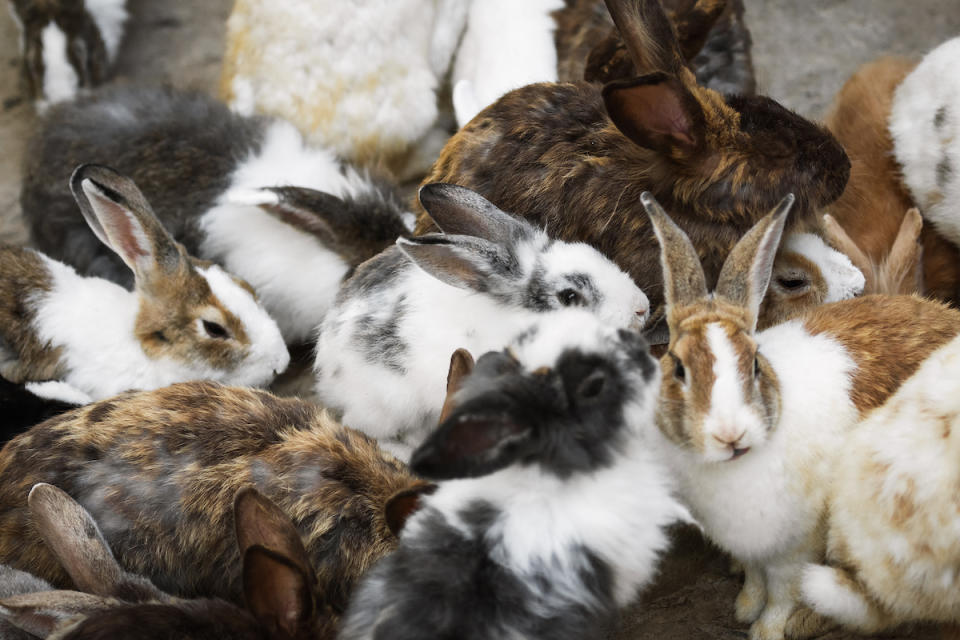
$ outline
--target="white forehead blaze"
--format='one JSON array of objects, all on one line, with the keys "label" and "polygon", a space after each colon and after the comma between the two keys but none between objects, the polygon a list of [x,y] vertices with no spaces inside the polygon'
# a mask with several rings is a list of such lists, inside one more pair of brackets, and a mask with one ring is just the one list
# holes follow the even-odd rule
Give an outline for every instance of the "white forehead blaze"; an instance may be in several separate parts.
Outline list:
[{"label": "white forehead blaze", "polygon": [[230,313],[240,320],[250,341],[248,362],[253,366],[261,367],[265,370],[281,372],[286,368],[289,362],[289,354],[278,327],[274,321],[247,290],[241,287],[225,272],[217,264],[207,268],[202,268],[197,270],[207,281],[213,294]]},{"label": "white forehead blaze", "polygon": [[855,297],[863,292],[865,281],[864,275],[854,266],[846,255],[833,249],[826,244],[822,238],[813,233],[795,233],[788,236],[786,248],[803,256],[818,266],[827,285],[827,292],[824,303],[834,302]]},{"label": "white forehead blaze", "polygon": [[68,41],[64,33],[56,23],[51,22],[42,30],[41,39],[43,50],[42,55],[44,67],[43,89],[45,99],[50,102],[56,102],[70,99],[76,94],[79,84],[79,79],[75,70],[69,61],[67,54]]},{"label": "white forehead blaze", "polygon": [[563,274],[579,273],[589,277],[591,285],[597,298],[596,302],[597,306],[592,308],[593,313],[606,322],[618,327],[637,327],[639,317],[644,323],[649,313],[649,300],[629,275],[619,268],[616,264],[592,247],[584,243],[571,243],[555,241],[544,254],[543,263],[548,281],[561,287]]}]

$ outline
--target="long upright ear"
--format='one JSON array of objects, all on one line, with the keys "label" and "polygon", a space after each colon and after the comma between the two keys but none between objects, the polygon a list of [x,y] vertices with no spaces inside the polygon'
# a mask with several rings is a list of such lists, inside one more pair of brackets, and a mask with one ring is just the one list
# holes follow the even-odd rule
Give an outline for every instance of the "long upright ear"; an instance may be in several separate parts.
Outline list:
[{"label": "long upright ear", "polygon": [[605,3],[639,73],[648,73],[660,71],[676,75],[685,64],[674,30],[661,5],[660,0],[605,0]]},{"label": "long upright ear", "polygon": [[147,283],[153,278],[161,277],[180,268],[185,260],[178,245],[160,223],[142,193],[132,180],[105,166],[87,164],[79,166],[74,172],[70,181],[70,187],[87,223],[101,241],[119,255],[134,273],[138,281]]},{"label": "long upright ear", "polygon": [[251,547],[258,545],[279,553],[311,579],[311,587],[314,573],[310,558],[304,546],[299,532],[287,514],[268,498],[251,486],[237,492],[234,503],[235,526],[239,551],[242,555]]},{"label": "long upright ear", "polygon": [[902,293],[923,293],[922,262],[922,247],[919,242],[923,224],[922,217],[917,208],[911,208],[905,214],[898,233],[884,262],[887,277],[891,285],[897,285],[897,290],[887,292],[893,294]]},{"label": "long upright ear", "polygon": [[395,536],[399,536],[407,520],[420,508],[422,496],[434,493],[437,488],[437,484],[425,483],[399,491],[389,498],[385,506],[385,517],[388,527]]},{"label": "long upright ear", "polygon": [[702,108],[687,88],[677,79],[661,72],[636,78],[612,82],[604,87],[602,93],[608,115],[620,131],[637,145],[671,156],[676,154],[688,155],[700,150],[705,142],[706,121]]},{"label": "long upright ear", "polygon": [[665,301],[668,308],[691,304],[706,297],[709,293],[701,263],[696,251],[688,237],[672,220],[649,192],[643,192],[641,196],[641,201],[650,219],[661,248],[661,262],[663,273]]},{"label": "long upright ear", "polygon": [[870,259],[850,237],[836,219],[829,214],[824,214],[823,219],[823,227],[828,243],[835,249],[846,255],[857,269],[861,271],[865,279],[864,292],[877,293],[877,284],[873,262]]},{"label": "long upright ear", "polygon": [[117,601],[99,596],[73,591],[47,591],[13,596],[0,600],[0,619],[5,620],[14,626],[38,638],[45,638],[61,627],[75,622],[93,613],[107,609],[117,605]]},{"label": "long upright ear", "polygon": [[686,13],[675,16],[674,24],[682,57],[688,62],[692,61],[701,50],[708,39],[711,30],[727,6],[727,0],[698,0]]},{"label": "long upright ear", "polygon": [[127,572],[121,568],[115,559],[97,524],[86,510],[61,489],[46,483],[37,483],[31,490],[28,497],[28,506],[37,531],[68,573],[78,590],[96,595],[119,597],[127,601],[134,602],[152,599],[163,599],[165,595],[145,579]]},{"label": "long upright ear", "polygon": [[471,373],[475,365],[474,359],[471,353],[467,349],[461,348],[457,348],[451,356],[448,373],[445,399],[439,417],[440,424],[447,419],[455,407],[453,403],[453,397],[461,387],[465,378]]},{"label": "long upright ear", "polygon": [[734,303],[742,306],[748,311],[751,325],[750,330],[755,330],[760,306],[770,280],[774,260],[779,246],[787,216],[795,200],[794,194],[788,194],[772,211],[759,221],[739,240],[725,260],[718,279],[716,293]]},{"label": "long upright ear", "polygon": [[423,236],[397,239],[397,246],[421,269],[438,280],[455,287],[483,292],[488,291],[491,277],[510,267],[510,261],[507,249],[482,239],[465,236],[447,236],[440,234],[428,234]]},{"label": "long upright ear", "polygon": [[309,628],[315,615],[315,608],[310,577],[287,556],[259,545],[253,545],[243,552],[243,582],[245,602],[248,610],[263,624],[274,632],[281,630],[290,638],[303,637],[303,632]]},{"label": "long upright ear", "polygon": [[462,186],[443,183],[430,183],[420,188],[419,195],[420,201],[427,213],[444,233],[471,236],[484,239],[496,244],[505,245],[518,238],[529,234],[532,229],[529,224],[504,212],[474,191]]}]

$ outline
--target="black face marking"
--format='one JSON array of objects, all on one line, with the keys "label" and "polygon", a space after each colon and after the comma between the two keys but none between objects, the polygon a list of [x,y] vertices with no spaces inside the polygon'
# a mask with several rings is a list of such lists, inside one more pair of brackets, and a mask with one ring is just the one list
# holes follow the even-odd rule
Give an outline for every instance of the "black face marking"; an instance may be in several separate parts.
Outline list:
[{"label": "black face marking", "polygon": [[933,121],[934,127],[938,129],[942,127],[946,121],[947,111],[947,106],[945,105],[939,108],[935,113]]},{"label": "black face marking", "polygon": [[949,158],[950,157],[944,156],[936,166],[937,185],[945,189],[952,177],[953,173],[953,168]]},{"label": "black face marking", "polygon": [[396,301],[390,315],[385,318],[379,318],[369,313],[358,319],[353,340],[359,347],[365,358],[370,364],[382,364],[399,374],[407,373],[403,363],[409,347],[399,335],[400,322],[405,314],[405,296],[400,296]]}]

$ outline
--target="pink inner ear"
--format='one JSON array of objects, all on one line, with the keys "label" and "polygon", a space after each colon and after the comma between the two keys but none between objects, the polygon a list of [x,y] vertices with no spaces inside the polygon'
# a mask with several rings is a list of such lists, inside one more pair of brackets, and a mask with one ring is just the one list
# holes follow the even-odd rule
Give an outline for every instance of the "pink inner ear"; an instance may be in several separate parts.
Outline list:
[{"label": "pink inner ear", "polygon": [[691,131],[691,124],[680,98],[672,88],[665,84],[639,86],[630,89],[629,111],[636,122],[648,130],[668,135],[691,145],[696,144]]},{"label": "pink inner ear", "polygon": [[131,266],[142,258],[149,258],[151,254],[149,241],[141,227],[135,223],[130,212],[122,206],[90,188],[87,192],[91,199],[105,232],[114,248]]}]

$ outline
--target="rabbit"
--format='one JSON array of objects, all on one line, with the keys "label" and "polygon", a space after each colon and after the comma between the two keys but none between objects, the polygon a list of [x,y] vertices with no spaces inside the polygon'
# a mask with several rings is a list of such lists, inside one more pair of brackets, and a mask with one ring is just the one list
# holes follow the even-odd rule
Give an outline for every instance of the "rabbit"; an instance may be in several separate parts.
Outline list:
[{"label": "rabbit", "polygon": [[566,307],[583,307],[616,326],[643,326],[649,307],[645,294],[617,266],[588,245],[552,240],[541,230],[502,211],[472,191],[454,185],[434,184],[421,187],[419,199],[444,233],[399,240],[397,245],[362,265],[344,285],[335,305],[319,328],[315,362],[316,394],[325,405],[342,412],[343,423],[377,438],[403,459],[436,424],[443,394],[443,370],[437,367],[458,346],[479,353],[502,347],[541,315]]},{"label": "rabbit", "polygon": [[334,631],[311,590],[314,575],[296,528],[281,510],[252,488],[239,492],[234,503],[237,548],[242,559],[246,609],[219,599],[183,600],[162,592],[146,580],[120,568],[93,517],[66,493],[50,484],[39,483],[30,490],[28,504],[38,532],[82,591],[55,591],[50,588],[33,593],[0,599],[0,618],[37,636],[56,639],[91,640],[103,638],[268,639],[334,639]]},{"label": "rabbit", "polygon": [[93,515],[122,568],[146,578],[166,592],[179,597],[220,597],[240,606],[244,602],[241,568],[235,545],[230,542],[231,508],[234,495],[246,486],[254,486],[291,518],[299,531],[319,580],[317,590],[335,614],[344,610],[354,583],[375,561],[393,549],[406,516],[416,508],[418,496],[432,485],[413,476],[405,466],[380,450],[371,439],[339,425],[318,406],[294,398],[280,398],[261,390],[225,387],[208,381],[179,384],[150,392],[130,393],[86,406],[44,422],[9,442],[0,453],[0,561],[44,578],[59,589],[76,586],[37,537],[24,502],[29,488],[39,481],[60,486]]},{"label": "rabbit", "polygon": [[659,372],[643,338],[637,332],[611,327],[583,309],[569,309],[534,325],[505,349],[481,355],[473,371],[453,387],[446,419],[413,454],[412,470],[439,483],[434,493],[421,497],[420,506],[402,530],[398,549],[375,565],[362,579],[343,619],[339,640],[438,638],[484,639],[489,638],[570,639],[603,638],[619,608],[634,599],[641,588],[652,580],[660,553],[669,545],[664,527],[690,516],[672,495],[672,480],[647,442],[655,411]]},{"label": "rabbit", "polygon": [[119,86],[104,88],[78,101],[51,109],[26,147],[21,203],[35,247],[77,268],[81,274],[101,276],[128,287],[133,283],[123,262],[102,247],[77,216],[69,191],[63,187],[76,164],[93,161],[108,164],[133,178],[153,205],[160,221],[191,254],[215,262],[251,283],[289,344],[306,343],[334,298],[344,276],[359,263],[391,245],[399,235],[408,234],[413,220],[389,185],[338,161],[328,149],[307,147],[293,126],[283,121],[239,116],[208,96],[165,88]]},{"label": "rabbit", "polygon": [[[827,131],[762,96],[724,96],[697,84],[658,0],[606,0],[641,77],[609,83],[603,89],[592,83],[535,84],[510,92],[482,112],[450,139],[425,181],[455,183],[476,191],[496,205],[547,229],[554,238],[589,243],[619,264],[651,298],[653,327],[663,322],[663,300],[656,239],[639,203],[640,192],[649,190],[670,210],[695,243],[711,284],[734,243],[790,190],[797,195],[792,229],[811,232],[821,224],[815,212],[841,195],[850,167],[843,149]],[[416,234],[431,231],[434,225],[420,208]]]},{"label": "rabbit", "polygon": [[[14,569],[8,566],[0,565],[0,600],[12,596],[51,590],[53,588],[48,583],[28,573]],[[0,640],[33,640],[36,636],[20,629],[0,617]]]},{"label": "rabbit", "polygon": [[862,414],[880,405],[940,346],[960,333],[960,312],[939,302],[912,296],[873,295],[822,305],[794,319],[757,333],[756,318],[793,196],[788,196],[735,245],[721,270],[716,290],[711,294],[692,242],[647,192],[641,197],[661,244],[670,339],[668,350],[660,360],[662,376],[657,417],[659,439],[652,442],[678,477],[678,495],[711,540],[745,566],[745,584],[736,601],[736,619],[751,623],[750,639],[761,640],[805,637],[823,631],[828,622],[797,601],[804,565],[822,560],[830,473],[843,461],[843,440]]},{"label": "rabbit", "polygon": [[279,3],[268,0],[236,0],[227,22],[225,53],[219,95],[242,114],[265,113],[292,121],[311,143],[328,147],[341,157],[364,166],[386,166],[395,177],[419,177],[427,169],[449,135],[439,117],[438,96],[465,23],[470,0],[363,0],[341,5],[300,1]]},{"label": "rabbit", "polygon": [[36,100],[39,110],[44,111],[50,104],[74,98],[79,91],[101,84],[106,78],[118,51],[127,17],[126,0],[8,0],[11,15],[20,31],[21,75],[23,85],[29,97]]},{"label": "rabbit", "polygon": [[960,396],[957,391],[960,368],[960,339],[954,339],[934,352],[908,380],[880,407],[871,412],[842,445],[844,463],[835,467],[830,490],[826,564],[811,564],[803,572],[802,597],[813,609],[860,633],[873,634],[905,622],[933,621],[960,626],[960,592],[957,569],[960,564],[960,447]]},{"label": "rabbit", "polygon": [[135,275],[136,287],[132,292],[104,279],[82,277],[72,268],[30,249],[9,246],[0,250],[0,375],[13,382],[59,380],[92,399],[102,399],[130,389],[151,389],[190,379],[211,379],[241,385],[265,386],[287,367],[290,357],[277,325],[258,302],[251,288],[215,265],[192,258],[165,231],[134,182],[106,167],[82,164],[70,177],[70,187],[87,224],[102,244],[118,254]]}]

